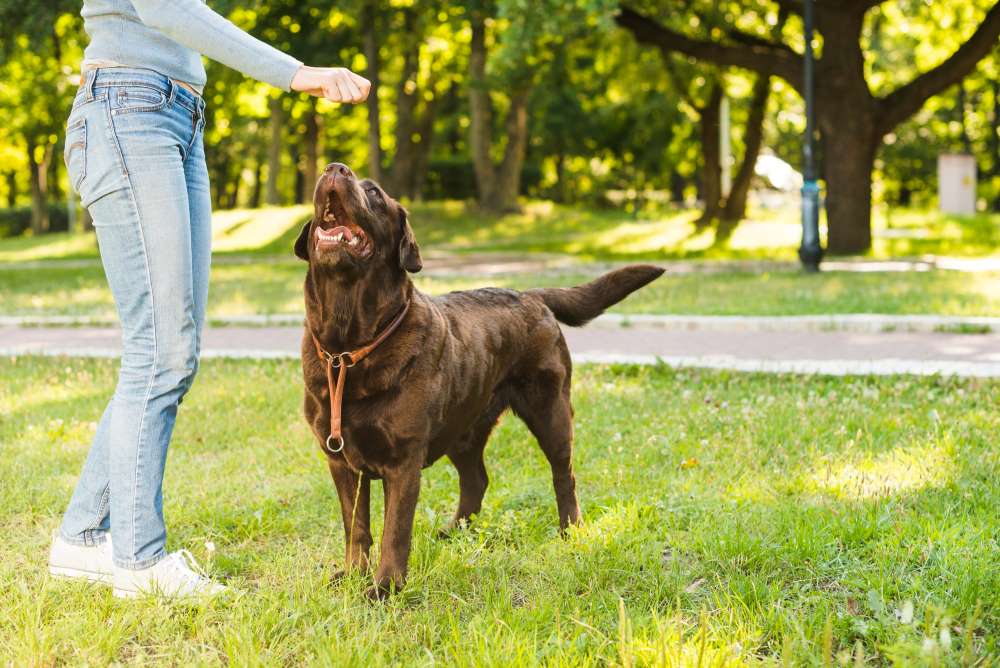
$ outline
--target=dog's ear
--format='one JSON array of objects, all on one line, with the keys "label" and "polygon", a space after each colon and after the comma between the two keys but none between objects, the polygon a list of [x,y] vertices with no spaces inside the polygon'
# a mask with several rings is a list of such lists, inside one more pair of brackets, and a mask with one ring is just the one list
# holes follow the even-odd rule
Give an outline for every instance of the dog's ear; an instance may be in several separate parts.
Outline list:
[{"label": "dog's ear", "polygon": [[411,273],[418,273],[422,268],[422,260],[420,255],[420,251],[413,232],[408,220],[408,213],[404,208],[400,207],[399,218],[402,232],[402,236],[399,247],[399,262],[401,268]]},{"label": "dog's ear", "polygon": [[312,221],[311,219],[305,223],[294,245],[294,251],[296,256],[303,260],[307,261],[309,260],[308,251],[308,245]]}]

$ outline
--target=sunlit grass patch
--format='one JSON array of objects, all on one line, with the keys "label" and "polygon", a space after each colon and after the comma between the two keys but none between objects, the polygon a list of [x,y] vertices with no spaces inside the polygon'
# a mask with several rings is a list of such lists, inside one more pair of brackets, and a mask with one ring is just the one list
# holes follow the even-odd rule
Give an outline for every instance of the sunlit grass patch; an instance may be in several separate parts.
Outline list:
[{"label": "sunlit grass patch", "polygon": [[311,207],[303,206],[293,207],[270,207],[254,210],[236,210],[215,212],[212,221],[213,234],[212,247],[214,253],[224,253],[240,251],[249,252],[268,247],[302,224],[311,215]]},{"label": "sunlit grass patch", "polygon": [[819,491],[832,494],[845,499],[868,499],[892,495],[947,483],[954,471],[954,463],[941,446],[933,448],[915,446],[907,448],[902,447],[876,455],[843,461],[828,460],[820,464],[809,480]]},{"label": "sunlit grass patch", "polygon": [[[635,214],[591,205],[565,206],[546,201],[525,201],[522,213],[499,217],[481,214],[472,203],[451,201],[410,203],[411,222],[423,248],[461,252],[553,253],[578,255],[581,259],[606,260],[651,259],[794,259],[802,235],[798,208],[751,208],[748,219],[739,225],[730,238],[720,243],[713,228],[698,230],[694,224],[701,214],[697,209],[662,206]],[[882,258],[934,255],[987,256],[1000,252],[1000,215],[948,216],[935,211],[876,208],[873,218],[873,257]],[[302,223],[310,217],[309,205],[218,211],[213,216],[213,250],[222,255],[288,255]],[[81,235],[60,233],[0,240],[0,263],[75,258],[95,258],[98,250],[93,234]]]}]

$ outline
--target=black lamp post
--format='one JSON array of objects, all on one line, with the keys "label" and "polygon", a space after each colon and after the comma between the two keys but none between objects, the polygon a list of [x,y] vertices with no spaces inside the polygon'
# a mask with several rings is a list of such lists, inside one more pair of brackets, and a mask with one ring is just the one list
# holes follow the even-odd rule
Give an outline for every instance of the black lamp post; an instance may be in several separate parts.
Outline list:
[{"label": "black lamp post", "polygon": [[813,36],[814,30],[814,0],[804,0],[805,51],[804,66],[804,92],[806,108],[806,133],[803,150],[804,164],[804,182],[802,190],[802,241],[798,253],[804,269],[809,272],[818,272],[823,253],[820,243],[818,225],[820,200],[814,153],[815,116]]}]

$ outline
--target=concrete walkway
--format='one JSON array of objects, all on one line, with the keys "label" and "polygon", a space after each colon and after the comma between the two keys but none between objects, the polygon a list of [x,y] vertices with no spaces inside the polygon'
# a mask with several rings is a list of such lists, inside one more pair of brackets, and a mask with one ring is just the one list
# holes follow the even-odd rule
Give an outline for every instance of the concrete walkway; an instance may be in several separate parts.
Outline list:
[{"label": "concrete walkway", "polygon": [[[646,323],[620,327],[605,320],[600,326],[564,330],[576,362],[619,362],[781,373],[812,373],[834,375],[877,374],[952,375],[966,377],[1000,378],[1000,333],[962,334],[927,331],[818,331],[792,328],[764,329],[705,327],[691,329],[650,326]],[[34,354],[117,357],[120,349],[119,330],[102,327],[30,327],[0,326],[0,355]],[[226,326],[207,329],[203,346],[205,357],[298,358],[302,333],[302,326]]]},{"label": "concrete walkway", "polygon": [[[423,250],[424,274],[441,278],[476,276],[503,276],[530,273],[540,274],[567,273],[594,275],[640,261],[596,262],[582,261],[570,255],[554,253],[464,253],[446,249]],[[922,272],[940,270],[968,273],[1000,272],[1000,256],[971,258],[938,256],[925,256],[912,258],[882,259],[851,257],[826,260],[822,265],[824,271],[861,273],[876,272]],[[786,260],[699,260],[664,260],[651,262],[673,274],[768,273],[801,271],[798,261]],[[1,270],[75,269],[100,267],[100,259],[96,258],[56,258],[0,263]],[[221,253],[213,256],[213,265],[230,265],[282,263],[298,262],[290,253],[282,255],[263,255],[232,253]]]}]

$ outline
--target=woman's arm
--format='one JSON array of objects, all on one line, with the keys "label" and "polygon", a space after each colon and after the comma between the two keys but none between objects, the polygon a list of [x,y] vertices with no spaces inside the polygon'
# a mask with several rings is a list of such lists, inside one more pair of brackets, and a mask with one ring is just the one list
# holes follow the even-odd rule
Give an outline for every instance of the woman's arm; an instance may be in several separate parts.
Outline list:
[{"label": "woman's arm", "polygon": [[132,0],[133,5],[144,24],[161,32],[178,43],[251,77],[285,90],[296,90],[327,98],[333,101],[357,103],[367,98],[370,82],[344,68],[307,68],[299,61],[248,34],[198,0]]}]

